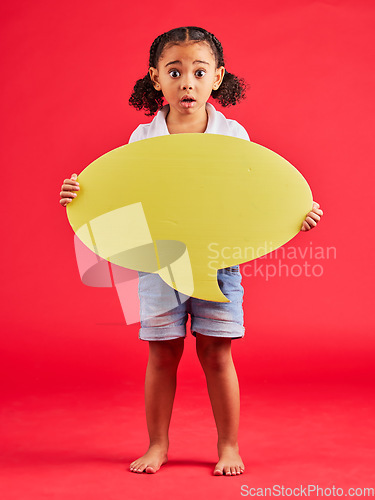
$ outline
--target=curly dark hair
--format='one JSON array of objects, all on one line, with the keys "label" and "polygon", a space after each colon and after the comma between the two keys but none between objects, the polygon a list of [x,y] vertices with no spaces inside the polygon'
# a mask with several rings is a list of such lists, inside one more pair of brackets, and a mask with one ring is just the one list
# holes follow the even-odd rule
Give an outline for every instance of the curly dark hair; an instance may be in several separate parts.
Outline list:
[{"label": "curly dark hair", "polygon": [[[155,69],[166,45],[171,44],[177,44],[189,41],[207,42],[214,54],[217,68],[225,65],[222,46],[220,42],[213,34],[202,28],[191,26],[173,29],[157,37],[152,44],[150,49],[149,66]],[[145,113],[148,117],[154,115],[163,105],[163,96],[162,92],[155,89],[149,74],[144,77],[136,81],[133,91],[129,99],[129,104],[139,110],[145,109]],[[243,79],[225,71],[225,75],[219,89],[212,91],[211,96],[219,102],[224,107],[234,105],[241,101],[245,96],[247,85]]]}]

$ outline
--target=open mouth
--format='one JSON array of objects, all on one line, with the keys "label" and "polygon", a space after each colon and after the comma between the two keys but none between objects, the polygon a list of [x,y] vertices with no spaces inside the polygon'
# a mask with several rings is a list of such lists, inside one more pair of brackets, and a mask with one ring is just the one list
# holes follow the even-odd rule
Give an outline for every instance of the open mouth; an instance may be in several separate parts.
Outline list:
[{"label": "open mouth", "polygon": [[188,107],[192,107],[195,103],[196,101],[192,96],[186,95],[181,98],[180,102],[182,106],[188,108]]}]

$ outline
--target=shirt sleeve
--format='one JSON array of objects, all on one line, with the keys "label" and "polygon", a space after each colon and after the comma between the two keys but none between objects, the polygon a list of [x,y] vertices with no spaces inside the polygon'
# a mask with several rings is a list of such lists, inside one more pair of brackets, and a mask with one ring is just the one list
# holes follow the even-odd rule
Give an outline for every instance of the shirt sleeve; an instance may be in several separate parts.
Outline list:
[{"label": "shirt sleeve", "polygon": [[236,121],[235,120],[231,120],[230,127],[234,137],[240,138],[245,140],[250,141],[249,135],[248,134],[245,128]]},{"label": "shirt sleeve", "polygon": [[128,144],[141,140],[145,138],[145,133],[144,126],[145,125],[141,124],[133,131],[129,139]]}]

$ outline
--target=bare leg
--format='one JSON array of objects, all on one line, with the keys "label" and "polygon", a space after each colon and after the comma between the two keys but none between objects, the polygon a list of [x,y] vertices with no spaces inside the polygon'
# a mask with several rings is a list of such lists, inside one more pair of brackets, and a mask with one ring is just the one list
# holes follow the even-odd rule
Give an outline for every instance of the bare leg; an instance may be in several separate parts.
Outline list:
[{"label": "bare leg", "polygon": [[167,454],[169,443],[168,433],[176,387],[177,368],[183,352],[184,344],[184,338],[164,341],[149,341],[149,356],[145,379],[145,397],[146,417],[150,443],[148,450],[144,455],[130,464],[130,471],[140,473],[144,471],[147,473],[155,473],[167,460]]},{"label": "bare leg", "polygon": [[196,347],[199,360],[205,373],[209,395],[218,432],[218,448],[219,462],[215,465],[214,475],[234,475],[241,474],[244,470],[244,465],[239,454],[238,437],[240,406],[239,384],[231,353],[231,339],[207,336],[196,333]]}]

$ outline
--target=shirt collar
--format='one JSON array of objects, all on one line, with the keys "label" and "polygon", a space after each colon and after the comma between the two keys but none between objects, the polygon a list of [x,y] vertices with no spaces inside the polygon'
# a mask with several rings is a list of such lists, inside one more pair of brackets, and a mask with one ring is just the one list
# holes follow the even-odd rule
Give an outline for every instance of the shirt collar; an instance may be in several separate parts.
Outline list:
[{"label": "shirt collar", "polygon": [[[205,133],[219,133],[219,129],[222,129],[223,126],[227,126],[225,117],[221,113],[216,111],[215,107],[211,103],[206,103],[206,108],[208,115],[208,121]],[[169,111],[169,104],[163,106],[161,110],[157,114],[150,124],[150,136],[170,135],[167,127],[166,120],[167,115]]]}]

